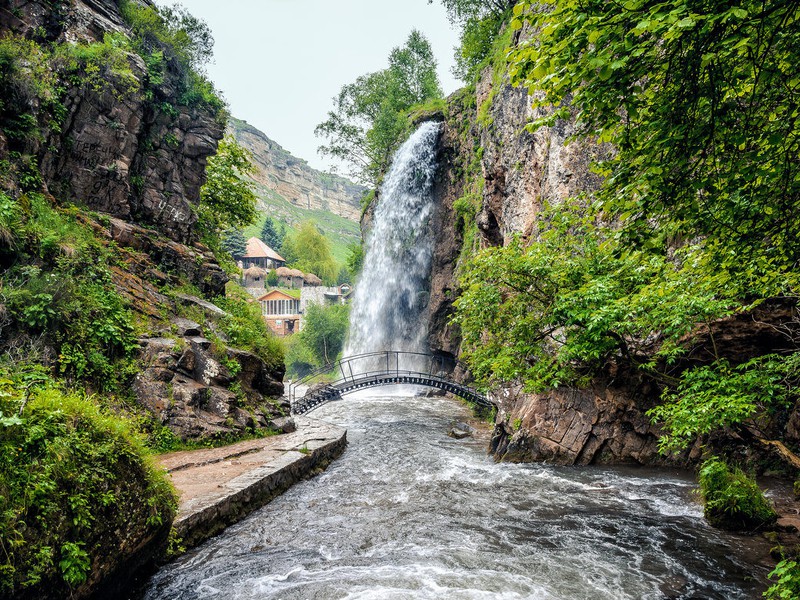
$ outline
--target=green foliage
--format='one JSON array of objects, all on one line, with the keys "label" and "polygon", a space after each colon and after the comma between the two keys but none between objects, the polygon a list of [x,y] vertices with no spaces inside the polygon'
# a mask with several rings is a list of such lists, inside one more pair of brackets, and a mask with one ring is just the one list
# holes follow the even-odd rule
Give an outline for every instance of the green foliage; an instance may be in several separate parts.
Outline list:
[{"label": "green foliage", "polygon": [[[798,215],[800,176],[795,159],[800,142],[797,70],[800,24],[795,3],[768,5],[752,1],[724,4],[681,0],[616,3],[567,1],[542,5],[525,1],[514,7],[510,31],[528,24],[536,33],[510,53],[509,71],[513,82],[529,87],[540,116],[529,129],[559,125],[564,118],[576,122],[576,137],[613,145],[600,148],[596,170],[604,184],[592,195],[546,209],[534,225],[531,246],[515,241],[505,248],[482,250],[463,267],[465,294],[456,304],[472,369],[485,382],[520,378],[531,389],[584,384],[616,362],[636,366],[664,386],[664,404],[650,415],[665,424],[664,450],[682,447],[697,435],[747,420],[751,424],[794,397],[796,357],[762,356],[741,366],[715,359],[712,364],[693,370],[689,361],[677,364],[688,348],[688,336],[714,320],[754,306],[772,296],[796,296],[800,230]],[[474,205],[466,195],[455,204],[466,225]],[[490,97],[479,110],[483,126],[491,124]]]},{"label": "green foliage", "polygon": [[120,530],[147,537],[175,516],[176,497],[164,475],[153,464],[149,454],[129,423],[117,415],[109,416],[99,409],[93,398],[43,385],[33,387],[24,372],[17,371],[12,379],[5,374],[0,379],[0,414],[20,414],[15,422],[0,424],[0,534],[4,551],[0,561],[0,593],[13,596],[31,589],[49,589],[63,592],[64,597],[86,580],[93,560],[100,559],[99,553],[116,551],[123,542]]},{"label": "green foliage", "polygon": [[288,265],[307,273],[313,273],[320,277],[327,285],[335,284],[339,268],[332,255],[329,241],[312,222],[302,222],[300,227],[289,231],[282,244],[282,254],[286,260]]},{"label": "green foliage", "polygon": [[219,322],[222,332],[229,338],[232,345],[256,354],[272,368],[278,368],[284,363],[284,354],[282,345],[268,327],[263,319],[259,305],[240,286],[229,282],[226,297],[214,299],[214,303],[228,313]]},{"label": "green foliage", "polygon": [[272,217],[267,216],[264,221],[259,237],[263,242],[276,251],[280,251],[284,239],[286,234],[285,226],[281,223],[276,222]]},{"label": "green foliage", "polygon": [[800,352],[786,357],[772,354],[758,357],[735,367],[725,360],[718,360],[713,364],[684,371],[676,390],[666,389],[663,395],[663,404],[649,411],[648,415],[655,421],[662,422],[666,431],[660,441],[661,448],[666,451],[683,449],[697,437],[720,427],[735,426],[756,415],[764,415],[768,410],[787,406],[800,376]]},{"label": "green foliage", "polygon": [[363,267],[364,256],[365,252],[364,253],[363,243],[353,243],[348,248],[348,255],[346,261],[346,267],[349,272],[351,279],[354,280],[358,277]]},{"label": "green foliage", "polygon": [[146,46],[157,42],[167,47],[184,66],[203,73],[206,64],[212,59],[214,41],[210,30],[206,23],[187,12],[184,8],[177,4],[166,7],[157,7],[149,6],[130,0],[120,0],[120,12],[139,42]]},{"label": "green foliage", "polygon": [[[57,127],[57,115],[48,117],[47,108],[55,108],[58,104],[58,84],[56,76],[50,65],[51,55],[34,42],[6,32],[0,39],[0,126],[13,148],[30,136],[42,138],[42,134],[38,131],[40,117],[54,127]],[[37,109],[43,109],[44,115],[40,115]]]},{"label": "green foliage", "polygon": [[599,196],[605,210],[614,215],[625,215],[625,235],[631,245],[645,243],[654,227],[688,239],[698,235],[708,236],[707,251],[719,269],[738,272],[750,280],[755,296],[763,296],[765,285],[751,272],[790,272],[800,257],[800,175],[795,158],[800,148],[800,109],[797,102],[800,83],[795,66],[800,62],[800,15],[796,2],[768,3],[752,0],[729,3],[706,3],[687,0],[616,2],[568,0],[539,7],[527,0],[515,7],[513,27],[528,21],[539,33],[512,53],[511,78],[535,92],[536,106],[551,109],[548,115],[533,123],[534,129],[574,114],[580,132],[614,144],[616,151],[598,167],[607,180]]},{"label": "green foliage", "polygon": [[57,364],[59,371],[71,379],[90,380],[102,389],[109,390],[124,383],[127,370],[124,365],[132,356],[137,347],[132,315],[114,288],[108,267],[110,252],[96,240],[90,228],[80,223],[66,211],[55,209],[41,194],[30,194],[16,204],[22,219],[17,235],[25,241],[24,250],[31,254],[18,256],[18,263],[4,274],[4,286],[0,294],[0,301],[5,307],[18,334],[41,335],[57,352]]},{"label": "green foliage", "polygon": [[455,321],[461,325],[468,360],[477,378],[488,381],[522,379],[530,389],[541,389],[562,384],[584,384],[609,361],[622,359],[632,362],[658,378],[657,361],[671,363],[685,350],[678,343],[694,326],[731,313],[736,304],[728,295],[739,291],[724,275],[710,273],[701,259],[702,246],[687,246],[678,253],[680,260],[673,262],[663,244],[644,250],[623,249],[616,238],[616,232],[596,220],[589,206],[566,203],[542,210],[537,225],[542,232],[537,243],[526,247],[517,239],[505,247],[482,250],[462,266],[461,282],[465,292],[456,302],[457,312]]},{"label": "green foliage", "polygon": [[287,352],[287,368],[292,375],[301,376],[314,369],[330,363],[337,359],[343,348],[347,335],[349,323],[349,306],[340,304],[329,306],[310,304],[307,309],[304,318],[304,325],[302,331],[291,338]]},{"label": "green foliage", "polygon": [[316,357],[320,360],[320,364],[327,364],[333,361],[342,350],[347,335],[349,320],[349,306],[340,304],[325,307],[311,303],[308,307],[305,317],[304,328],[301,334],[304,341],[311,349]]},{"label": "green foliage", "polygon": [[230,136],[226,136],[219,144],[216,155],[209,158],[206,170],[207,181],[201,189],[200,203],[197,208],[198,218],[197,225],[209,246],[218,250],[220,246],[219,238],[222,232],[231,228],[241,228],[253,222],[256,217],[256,197],[253,191],[253,184],[243,176],[253,173],[254,168],[251,155]]},{"label": "green foliage", "polygon": [[705,502],[704,513],[709,522],[716,527],[733,530],[752,530],[775,522],[778,516],[753,479],[738,468],[731,468],[719,457],[711,457],[702,464],[698,476],[701,493]]},{"label": "green foliage", "polygon": [[775,568],[769,575],[770,579],[777,579],[776,583],[769,588],[764,594],[764,598],[768,600],[793,600],[800,597],[800,565],[797,560],[785,559],[777,564]]},{"label": "green foliage", "polygon": [[279,280],[277,273],[275,269],[271,269],[268,273],[266,280],[266,284],[269,286],[274,287],[278,286]]},{"label": "green foliage", "polygon": [[361,76],[353,83],[344,86],[334,101],[334,109],[328,113],[328,119],[316,127],[315,134],[329,140],[331,144],[321,146],[319,151],[349,164],[351,177],[374,188],[379,178],[387,169],[393,153],[408,133],[409,124],[406,112],[413,106],[442,95],[436,73],[436,62],[429,43],[420,32],[413,30],[404,46],[393,49],[389,58],[389,67],[384,70]]},{"label": "green foliage", "polygon": [[131,69],[131,56],[132,48],[129,40],[125,35],[106,33],[102,42],[90,43],[64,44],[57,47],[55,61],[74,86],[92,90],[96,93],[102,93],[109,88],[113,90],[117,100],[121,100],[140,89],[140,82]]},{"label": "green foliage", "polygon": [[133,33],[133,44],[147,65],[149,85],[156,87],[163,83],[167,62],[177,63],[179,76],[178,103],[190,106],[206,106],[216,113],[221,123],[226,119],[224,103],[209,80],[204,76],[205,66],[212,58],[214,40],[206,23],[192,15],[179,5],[164,7],[147,6],[132,0],[119,0],[120,12]]},{"label": "green foliage", "polygon": [[453,73],[467,83],[475,81],[492,56],[494,42],[507,18],[512,7],[516,2],[512,0],[440,0],[447,11],[451,23],[460,27],[460,44],[456,49]]}]

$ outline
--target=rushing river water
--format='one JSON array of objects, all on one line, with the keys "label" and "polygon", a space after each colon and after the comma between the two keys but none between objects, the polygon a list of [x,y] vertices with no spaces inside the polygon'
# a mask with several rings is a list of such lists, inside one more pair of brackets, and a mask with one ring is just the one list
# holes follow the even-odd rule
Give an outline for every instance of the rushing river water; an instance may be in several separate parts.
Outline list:
[{"label": "rushing river water", "polygon": [[485,453],[485,439],[454,440],[445,435],[453,421],[467,415],[461,404],[441,398],[381,397],[353,397],[322,407],[312,415],[348,427],[349,445],[343,456],[318,477],[298,485],[250,517],[160,570],[149,584],[146,599],[326,599],[474,598],[633,599],[728,599],[760,597],[756,585],[733,556],[735,541],[706,526],[692,494],[693,482],[687,477],[631,469],[563,468],[534,465],[496,464]]}]

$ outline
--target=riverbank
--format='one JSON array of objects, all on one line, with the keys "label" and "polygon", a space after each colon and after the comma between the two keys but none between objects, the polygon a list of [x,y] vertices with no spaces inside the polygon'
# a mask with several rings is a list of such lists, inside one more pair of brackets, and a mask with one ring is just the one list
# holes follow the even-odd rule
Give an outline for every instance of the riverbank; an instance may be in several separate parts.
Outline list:
[{"label": "riverbank", "polygon": [[310,418],[298,416],[294,418],[297,428],[294,432],[266,438],[246,441],[215,449],[177,452],[163,455],[157,461],[168,473],[179,495],[179,507],[174,526],[185,548],[191,548],[235,523],[285,491],[294,484],[321,471],[333,460],[342,454],[347,444],[346,429]]}]

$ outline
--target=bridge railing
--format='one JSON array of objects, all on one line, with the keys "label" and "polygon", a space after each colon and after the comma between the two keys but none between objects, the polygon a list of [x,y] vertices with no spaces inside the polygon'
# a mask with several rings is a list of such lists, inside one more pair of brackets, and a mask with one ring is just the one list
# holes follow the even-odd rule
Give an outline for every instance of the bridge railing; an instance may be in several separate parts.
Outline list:
[{"label": "bridge railing", "polygon": [[[388,350],[349,356],[323,366],[292,382],[289,395],[290,402],[294,404],[299,388],[319,382],[332,383],[357,379],[372,375],[386,374],[407,375],[423,375],[434,376],[441,373],[450,373],[458,367],[467,368],[463,363],[449,356],[409,351]],[[329,378],[333,374],[333,381]]]}]

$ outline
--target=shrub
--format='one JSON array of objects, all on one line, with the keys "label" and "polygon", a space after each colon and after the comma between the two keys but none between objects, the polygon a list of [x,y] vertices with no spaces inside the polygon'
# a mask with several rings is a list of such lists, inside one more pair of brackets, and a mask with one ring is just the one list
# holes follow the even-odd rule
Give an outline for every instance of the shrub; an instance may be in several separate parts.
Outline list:
[{"label": "shrub", "polygon": [[764,593],[764,597],[768,600],[794,600],[800,597],[800,565],[797,560],[785,559],[776,565],[775,569],[769,574],[770,579],[777,579],[776,583],[772,586]]},{"label": "shrub", "polygon": [[738,468],[731,468],[719,457],[711,457],[702,464],[699,473],[700,490],[705,503],[704,513],[706,518],[713,526],[730,530],[753,530],[775,522],[777,518],[776,513],[753,479]]},{"label": "shrub", "polygon": [[67,393],[54,387],[32,388],[19,377],[17,381],[0,376],[0,531],[4,552],[0,560],[0,595],[14,595],[47,588],[67,596],[87,579],[91,566],[102,554],[129,545],[131,539],[145,540],[170,523],[175,514],[176,498],[169,483],[151,461],[149,453],[126,420],[103,413],[91,397],[76,393]]},{"label": "shrub", "polygon": [[56,55],[56,60],[75,86],[84,86],[100,94],[112,85],[117,100],[122,100],[127,95],[140,90],[140,82],[131,69],[130,56],[132,49],[129,39],[124,35],[106,33],[102,42],[87,44],[66,44],[59,46]]},{"label": "shrub", "polygon": [[31,194],[25,198],[28,209],[17,235],[26,242],[25,251],[30,254],[20,254],[17,265],[4,273],[4,286],[0,296],[19,333],[43,334],[43,339],[57,351],[59,371],[70,378],[93,380],[100,389],[109,390],[120,384],[127,368],[118,361],[129,359],[137,348],[132,315],[114,287],[108,265],[112,259],[111,253],[94,236],[92,231],[69,214],[70,210],[56,210],[41,194]]},{"label": "shrub", "polygon": [[23,141],[30,136],[42,137],[38,130],[38,109],[52,106],[56,101],[56,78],[50,67],[50,55],[34,42],[12,34],[7,34],[0,38],[0,128],[12,144]]}]

